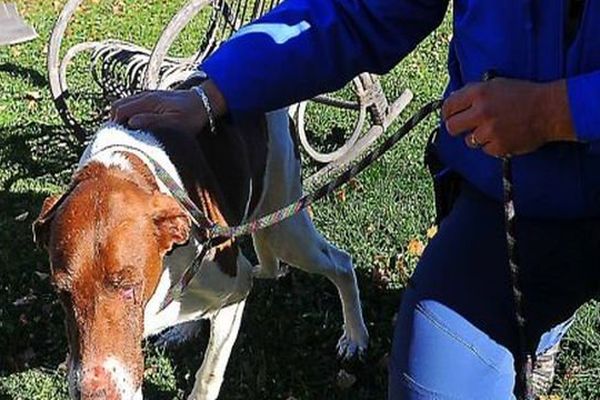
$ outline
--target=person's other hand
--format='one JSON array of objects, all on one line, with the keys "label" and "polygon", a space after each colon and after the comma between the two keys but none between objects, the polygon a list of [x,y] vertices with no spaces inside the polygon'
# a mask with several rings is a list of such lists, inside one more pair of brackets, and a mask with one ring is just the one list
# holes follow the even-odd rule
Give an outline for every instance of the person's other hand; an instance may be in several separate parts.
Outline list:
[{"label": "person's other hand", "polygon": [[[208,123],[206,110],[198,94],[191,90],[175,90],[173,91],[149,91],[116,101],[112,105],[110,116],[111,120],[120,124],[125,125],[132,129],[150,130],[169,129],[194,136],[200,133]],[[209,81],[203,86],[211,104],[215,118],[225,113],[225,103],[216,86]]]},{"label": "person's other hand", "polygon": [[530,153],[550,141],[576,141],[568,103],[566,84],[564,80],[547,83],[537,83],[501,78],[497,78],[490,81],[470,84],[450,95],[443,104],[442,117],[451,136],[465,134],[464,138],[467,145],[473,148],[480,148],[488,154],[498,157]]}]

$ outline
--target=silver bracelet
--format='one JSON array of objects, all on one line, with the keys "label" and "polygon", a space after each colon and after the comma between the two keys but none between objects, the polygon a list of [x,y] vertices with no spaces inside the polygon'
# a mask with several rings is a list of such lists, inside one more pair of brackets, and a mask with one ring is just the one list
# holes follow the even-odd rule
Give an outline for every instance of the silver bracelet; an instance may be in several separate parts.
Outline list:
[{"label": "silver bracelet", "polygon": [[215,119],[210,103],[209,99],[207,95],[202,86],[195,86],[191,88],[200,98],[203,105],[207,114],[209,125],[210,130],[211,134],[215,135],[217,134],[216,123]]}]

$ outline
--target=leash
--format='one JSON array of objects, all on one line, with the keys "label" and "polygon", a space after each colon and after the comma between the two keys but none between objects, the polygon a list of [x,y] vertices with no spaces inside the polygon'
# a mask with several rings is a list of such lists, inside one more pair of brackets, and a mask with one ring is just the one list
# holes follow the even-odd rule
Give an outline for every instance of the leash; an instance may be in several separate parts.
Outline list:
[{"label": "leash", "polygon": [[279,210],[250,222],[238,226],[230,227],[214,225],[209,229],[210,237],[233,237],[250,234],[280,222],[296,214],[313,203],[327,196],[359,174],[365,169],[376,161],[422,121],[431,114],[441,108],[442,100],[436,100],[427,104],[417,111],[397,132],[387,139],[377,148],[371,152],[355,165],[345,170],[341,175],[329,182],[324,184],[310,194],[305,195],[295,202]]},{"label": "leash", "polygon": [[[251,234],[280,222],[298,213],[313,203],[325,197],[350,180],[372,164],[384,154],[428,116],[441,108],[442,100],[436,100],[427,104],[417,111],[397,132],[387,139],[379,147],[372,151],[355,165],[345,170],[341,175],[329,182],[324,184],[313,192],[303,196],[298,200],[274,212],[252,221],[236,226],[230,227],[216,224],[209,221],[208,225],[199,226],[205,233],[206,238],[201,252],[196,259],[184,272],[178,281],[170,287],[164,300],[159,308],[159,312],[165,308],[174,300],[181,296],[191,281],[197,274],[201,266],[202,258],[206,255],[211,244],[219,240]],[[183,199],[175,198],[183,205],[192,202],[192,210],[199,211],[184,191],[163,168],[150,158],[155,168],[157,175],[174,194],[181,195]],[[201,220],[208,221],[204,215]]]},{"label": "leash", "polygon": [[[514,197],[512,173],[512,163],[510,155],[502,156],[502,175],[503,203],[505,226],[505,233],[507,248],[508,260],[515,318],[517,328],[519,359],[515,362],[516,366],[516,392],[519,400],[534,400],[532,380],[533,370],[533,357],[528,348],[526,329],[526,320],[524,316],[523,303],[523,293],[520,286],[519,275],[520,277],[520,266],[517,248],[516,231],[516,215],[514,203]],[[492,80],[498,76],[497,70],[489,70],[483,74],[483,82]]]},{"label": "leash", "polygon": [[518,332],[519,359],[517,362],[517,376],[516,383],[518,400],[534,400],[532,380],[533,370],[533,357],[528,350],[526,330],[525,326],[526,322],[523,311],[523,294],[520,288],[519,275],[520,275],[516,236],[515,237],[516,216],[513,198],[512,165],[510,157],[503,157],[502,164],[503,200],[504,209],[506,242],[507,243],[508,259],[512,289],[516,324]]}]

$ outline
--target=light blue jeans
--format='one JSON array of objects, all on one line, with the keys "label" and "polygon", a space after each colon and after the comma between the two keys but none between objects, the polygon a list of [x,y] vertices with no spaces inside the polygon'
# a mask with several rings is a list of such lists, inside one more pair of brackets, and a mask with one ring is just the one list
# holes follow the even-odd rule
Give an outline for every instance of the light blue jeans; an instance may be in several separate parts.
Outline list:
[{"label": "light blue jeans", "polygon": [[[515,365],[518,343],[507,259],[502,205],[464,184],[463,188],[450,214],[444,219],[437,234],[428,246],[403,297],[395,328],[389,379],[389,400],[514,399]],[[517,235],[529,349],[541,353],[559,341],[566,331],[577,308],[597,294],[600,286],[600,219],[575,221],[537,220],[518,218]]]}]

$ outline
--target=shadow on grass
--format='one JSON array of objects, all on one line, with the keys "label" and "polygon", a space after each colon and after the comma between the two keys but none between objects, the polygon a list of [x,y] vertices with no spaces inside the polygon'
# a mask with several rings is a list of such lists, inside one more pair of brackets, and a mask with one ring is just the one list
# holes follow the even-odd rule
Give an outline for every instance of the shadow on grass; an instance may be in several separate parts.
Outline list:
[{"label": "shadow on grass", "polygon": [[[220,398],[233,399],[380,399],[386,398],[387,378],[387,354],[391,346],[392,319],[400,298],[399,291],[374,287],[370,276],[363,270],[357,270],[365,316],[371,334],[369,351],[364,361],[341,362],[337,359],[335,348],[343,324],[339,299],[335,287],[324,278],[294,270],[279,281],[267,281],[257,280],[249,298],[239,336],[229,362]],[[166,351],[165,355],[174,362],[177,387],[188,394],[194,384],[195,374],[201,363],[209,329],[204,329],[199,337],[179,347]],[[145,398],[156,400],[177,397],[176,391],[166,391],[158,385],[146,382],[144,389]],[[357,378],[357,382],[349,389],[340,389],[336,383],[336,377],[341,368]]]},{"label": "shadow on grass", "polygon": [[[66,129],[60,126],[30,123],[25,125],[19,125],[0,128],[0,168],[4,172],[0,177],[0,183],[3,190],[11,192],[22,188],[35,186],[43,191],[43,185],[52,184],[60,185],[68,182],[72,166],[76,163],[83,148],[70,134]],[[15,188],[15,184],[21,181],[19,188]]]},{"label": "shadow on grass", "polygon": [[34,69],[25,67],[12,63],[2,63],[0,66],[0,72],[4,72],[21,78],[30,81],[33,85],[37,87],[44,88],[48,86],[47,78],[38,71]]},{"label": "shadow on grass", "polygon": [[61,127],[41,124],[16,125],[0,128],[0,224],[0,266],[1,270],[0,305],[0,375],[40,366],[54,367],[64,359],[65,342],[62,325],[62,312],[49,284],[47,255],[34,247],[31,232],[31,224],[37,215],[48,188],[44,187],[45,183],[62,184],[80,149]]},{"label": "shadow on grass", "polygon": [[[386,397],[386,355],[390,347],[392,327],[391,321],[400,297],[398,291],[379,288],[374,285],[368,271],[359,268],[358,273],[365,316],[371,334],[370,349],[364,362],[340,363],[336,358],[336,344],[343,324],[339,299],[335,287],[324,278],[296,271],[277,281],[256,281],[245,312],[242,328],[228,367],[222,392],[222,399],[378,399]],[[0,376],[38,368],[56,370],[64,360],[67,347],[63,322],[63,313],[50,284],[48,264],[46,253],[34,247],[30,227],[49,188],[67,183],[81,148],[63,128],[49,125],[26,125],[0,129],[0,166],[5,172],[0,177],[0,258],[2,281],[0,289]],[[193,386],[195,373],[201,364],[208,332],[205,328],[200,337],[164,354],[173,362],[177,391],[155,382],[145,382],[145,398],[158,400],[180,397],[182,389],[187,394]],[[341,367],[358,378],[350,390],[339,389],[336,385],[336,376]]]}]

